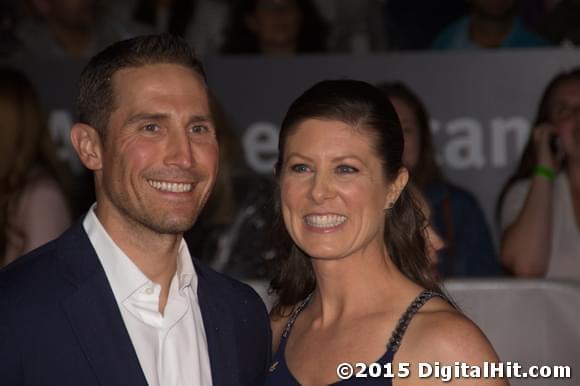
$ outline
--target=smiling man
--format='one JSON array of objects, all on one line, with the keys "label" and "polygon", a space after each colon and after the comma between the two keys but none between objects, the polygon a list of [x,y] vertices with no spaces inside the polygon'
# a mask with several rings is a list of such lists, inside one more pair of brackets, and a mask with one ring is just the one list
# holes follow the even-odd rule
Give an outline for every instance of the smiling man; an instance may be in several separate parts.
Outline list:
[{"label": "smiling man", "polygon": [[0,273],[0,378],[4,385],[261,385],[269,360],[271,338],[266,310],[258,296],[248,287],[211,271],[192,258],[182,236],[194,223],[209,195],[216,178],[218,163],[218,145],[203,70],[190,48],[180,39],[166,35],[141,37],[116,43],[94,57],[82,72],[78,102],[79,122],[71,129],[71,141],[84,165],[94,172],[97,201],[82,220],[59,238],[24,257]]}]

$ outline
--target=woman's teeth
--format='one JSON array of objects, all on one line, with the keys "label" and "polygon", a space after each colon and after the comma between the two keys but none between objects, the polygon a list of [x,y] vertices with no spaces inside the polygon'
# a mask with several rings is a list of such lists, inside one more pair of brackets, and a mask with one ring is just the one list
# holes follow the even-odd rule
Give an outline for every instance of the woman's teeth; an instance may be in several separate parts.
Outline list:
[{"label": "woman's teeth", "polygon": [[345,222],[347,218],[346,216],[331,214],[333,215],[309,215],[305,216],[305,220],[308,225],[315,227],[323,228],[330,227],[334,227],[339,225]]}]

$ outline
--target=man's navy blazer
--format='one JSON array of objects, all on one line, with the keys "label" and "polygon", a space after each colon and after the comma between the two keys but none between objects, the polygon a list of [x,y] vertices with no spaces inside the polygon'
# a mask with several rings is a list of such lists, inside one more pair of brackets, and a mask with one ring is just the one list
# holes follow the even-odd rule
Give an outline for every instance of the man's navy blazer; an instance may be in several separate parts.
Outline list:
[{"label": "man's navy blazer", "polygon": [[[118,385],[122,386],[147,385],[146,380],[105,273],[82,225],[78,223],[57,239],[21,258],[0,272],[0,386],[36,385],[67,386]],[[214,386],[253,386],[262,384],[270,360],[271,334],[266,309],[259,297],[250,287],[211,270],[193,259],[198,278],[198,296],[206,334]]]}]

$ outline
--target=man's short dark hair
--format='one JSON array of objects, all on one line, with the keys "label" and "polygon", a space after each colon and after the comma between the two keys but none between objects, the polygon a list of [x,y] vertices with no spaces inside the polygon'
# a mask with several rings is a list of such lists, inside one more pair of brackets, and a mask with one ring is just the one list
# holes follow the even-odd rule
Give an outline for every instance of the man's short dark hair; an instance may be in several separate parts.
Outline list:
[{"label": "man's short dark hair", "polygon": [[81,73],[79,96],[77,102],[78,117],[80,122],[87,124],[95,128],[104,143],[106,132],[111,113],[116,108],[112,80],[113,76],[117,71],[127,68],[141,67],[146,65],[163,63],[183,65],[199,75],[205,83],[206,79],[202,66],[191,47],[181,38],[167,34],[142,36],[117,42],[109,46],[92,58]]}]

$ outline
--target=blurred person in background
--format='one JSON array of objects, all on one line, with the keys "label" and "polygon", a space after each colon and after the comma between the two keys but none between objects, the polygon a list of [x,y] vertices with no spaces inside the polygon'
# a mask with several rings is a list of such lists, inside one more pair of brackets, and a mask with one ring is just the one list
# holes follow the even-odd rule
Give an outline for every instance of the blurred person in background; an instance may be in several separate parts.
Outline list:
[{"label": "blurred person in background", "polygon": [[29,55],[52,59],[56,58],[87,59],[105,46],[119,40],[151,32],[145,26],[126,22],[120,23],[115,18],[105,17],[99,0],[27,0],[31,15],[20,22],[17,29],[17,34],[23,43],[25,49]]},{"label": "blurred person in background", "polygon": [[123,24],[134,24],[143,25],[157,33],[168,33],[185,38],[194,48],[197,56],[204,56],[218,53],[223,45],[225,34],[225,29],[230,11],[232,0],[128,0],[124,1],[106,0],[107,17],[114,18]]},{"label": "blurred person in background", "polygon": [[310,52],[322,52],[326,50],[326,32],[327,28],[317,9],[310,0],[242,0],[233,8],[223,52],[227,54],[244,54],[259,53],[267,55],[287,55]]},{"label": "blurred person in background", "polygon": [[405,147],[403,155],[403,163],[410,171],[411,179],[426,197],[432,210],[432,222],[435,229],[445,242],[445,247],[439,251],[439,272],[442,277],[479,277],[500,275],[500,267],[490,232],[480,205],[472,194],[445,179],[436,161],[430,125],[430,118],[424,105],[412,90],[401,82],[380,84],[379,87],[394,105],[402,125],[405,139]]},{"label": "blurred person in background", "polygon": [[543,35],[555,44],[562,45],[571,45],[576,46],[580,45],[580,1],[576,0],[565,0],[555,1],[546,1],[550,4],[542,23],[538,26]]},{"label": "blurred person in background", "polygon": [[17,9],[15,1],[11,0],[5,0],[0,3],[0,58],[8,58],[20,49],[21,43],[17,37],[15,31],[17,20]]},{"label": "blurred person in background", "polygon": [[217,130],[220,149],[219,156],[219,170],[212,194],[193,227],[184,236],[193,254],[206,262],[218,271],[242,280],[266,278],[268,257],[271,252],[267,238],[268,226],[271,219],[271,201],[273,186],[273,178],[259,176],[246,165],[240,139],[218,100],[214,95],[210,95],[210,107]]},{"label": "blurred person in background", "polygon": [[454,22],[440,32],[432,44],[432,48],[437,50],[460,49],[506,48],[515,48],[548,46],[549,42],[536,33],[529,29],[519,15],[518,0],[470,0],[470,11],[467,15]]},{"label": "blurred person in background", "polygon": [[2,123],[0,136],[0,267],[8,263],[17,257],[59,236],[71,223],[71,212],[65,188],[67,180],[62,166],[57,159],[39,100],[32,85],[24,75],[16,70],[3,67],[0,71],[0,119]]},{"label": "blurred person in background", "polygon": [[464,0],[440,0],[436,1],[414,0],[391,0],[384,2],[383,9],[384,26],[386,31],[386,50],[425,50],[430,48],[433,38],[446,26],[458,18],[464,16],[468,9],[468,3]]},{"label": "blurred person in background", "polygon": [[166,32],[183,37],[193,14],[194,8],[196,1],[192,0],[139,0],[134,3],[132,13],[133,19],[147,25],[157,33],[162,33]]},{"label": "blurred person in background", "polygon": [[572,278],[580,281],[580,160],[580,67],[560,73],[547,85],[540,102],[533,129],[516,171],[502,190],[498,204],[502,231],[501,250],[501,261],[509,271],[518,276]]},{"label": "blurred person in background", "polygon": [[385,49],[385,30],[383,14],[382,13],[383,1],[379,0],[359,0],[355,1],[347,0],[313,0],[313,2],[319,10],[322,16],[329,27],[328,42],[328,50],[331,51],[357,53],[363,53],[373,51],[381,51]]}]

